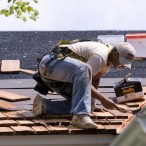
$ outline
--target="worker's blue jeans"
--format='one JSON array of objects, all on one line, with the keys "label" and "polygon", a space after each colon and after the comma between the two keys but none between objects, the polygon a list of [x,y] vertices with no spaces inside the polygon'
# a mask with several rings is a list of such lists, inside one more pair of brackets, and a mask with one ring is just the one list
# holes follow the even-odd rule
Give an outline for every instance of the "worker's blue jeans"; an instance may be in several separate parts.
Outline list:
[{"label": "worker's blue jeans", "polygon": [[47,101],[48,113],[53,114],[74,114],[72,115],[81,114],[88,114],[88,116],[91,112],[91,87],[92,77],[91,68],[87,64],[76,59],[70,58],[71,57],[66,57],[63,59],[55,59],[49,62],[50,58],[49,54],[43,57],[39,65],[39,70],[41,74],[44,78],[55,80],[63,82],[62,86],[53,88],[54,91],[65,97],[66,100],[56,101],[52,101],[48,98]]}]

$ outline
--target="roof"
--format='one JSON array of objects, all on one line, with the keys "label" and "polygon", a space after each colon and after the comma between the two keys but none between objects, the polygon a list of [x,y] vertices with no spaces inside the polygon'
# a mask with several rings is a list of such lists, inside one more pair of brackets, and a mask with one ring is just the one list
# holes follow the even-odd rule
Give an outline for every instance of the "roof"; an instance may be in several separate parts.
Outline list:
[{"label": "roof", "polygon": [[[18,73],[0,74],[0,91],[6,91],[4,92],[0,92],[3,96],[7,93],[7,102],[6,97],[0,100],[0,145],[20,145],[18,146],[24,145],[24,140],[26,145],[53,145],[71,145],[75,144],[88,145],[93,145],[97,144],[104,145],[108,145],[115,138],[117,134],[121,133],[127,126],[135,116],[136,110],[139,111],[145,104],[145,100],[139,100],[132,102],[128,102],[122,106],[126,106],[134,112],[132,114],[122,113],[115,110],[111,110],[103,112],[95,112],[91,114],[91,118],[99,125],[97,130],[88,130],[78,129],[71,126],[71,115],[61,115],[63,116],[55,115],[49,116],[51,115],[36,117],[31,113],[33,100],[37,93],[33,89],[35,82],[30,75],[20,72]],[[41,31],[35,31],[31,32],[0,32],[0,49],[1,51],[0,56],[1,60],[6,59],[20,59],[21,63],[21,69],[26,69],[36,70],[37,64],[36,59],[40,57],[56,44],[59,41],[63,39],[71,40],[79,38],[80,39],[87,39],[96,40],[99,35],[125,35],[128,33],[142,33],[146,31],[78,31],[54,32],[50,31],[46,32]],[[110,98],[115,99],[115,96],[112,84],[122,79],[118,78],[125,76],[128,72],[132,72],[132,76],[137,77],[141,77],[143,88],[145,88],[146,82],[145,78],[146,76],[146,72],[145,71],[146,67],[145,61],[134,61],[133,66],[131,70],[127,69],[116,71],[111,68],[110,72],[104,76],[101,80],[100,86],[99,90]],[[60,99],[61,96],[50,94],[44,98],[51,98]],[[97,106],[101,106],[99,102]]]},{"label": "roof", "polygon": [[[7,135],[52,135],[57,134],[61,135],[84,134],[117,134],[121,133],[128,124],[135,116],[135,111],[143,108],[146,103],[145,99],[141,100],[137,100],[120,104],[120,106],[127,106],[134,113],[122,113],[116,110],[110,110],[103,112],[98,112],[94,111],[91,115],[91,117],[96,124],[97,122],[98,128],[94,130],[85,130],[73,127],[71,124],[71,115],[56,115],[34,116],[32,113],[32,106],[33,100],[37,92],[34,91],[33,88],[35,84],[34,80],[30,79],[17,79],[15,80],[1,80],[0,87],[2,91],[11,92],[15,94],[22,95],[30,98],[20,100],[12,101],[11,100],[7,101],[1,100],[0,105],[1,109],[0,114],[0,136]],[[99,90],[103,93],[111,98],[115,98],[115,94],[113,88],[113,83],[120,80],[119,78],[110,79],[102,78]],[[44,97],[49,98],[55,98],[56,100],[61,98],[61,96],[55,94],[51,94]],[[146,80],[142,78],[142,86],[145,91]],[[100,103],[96,103],[100,105],[101,107]]]},{"label": "roof", "polygon": [[[0,56],[1,60],[8,59],[6,60],[13,59],[20,59],[20,63],[21,69],[25,69],[36,70],[37,68],[37,58],[42,57],[48,50],[52,48],[61,40],[73,40],[79,38],[77,39],[90,40],[97,40],[98,36],[101,35],[124,35],[133,33],[146,33],[146,31],[117,31],[119,30],[112,31],[108,30],[110,31],[10,31],[6,31],[0,32],[0,49],[1,51]],[[145,78],[146,76],[146,66],[145,62],[141,61],[139,62],[133,61],[135,62],[132,64],[132,68],[129,72],[129,69],[128,68],[121,71],[109,70],[111,71],[104,75],[104,77],[113,78],[120,78],[124,77],[127,73],[132,71],[132,76]],[[32,79],[32,76],[22,73],[17,74],[13,73],[14,74],[0,74],[0,79]],[[145,47],[144,46],[142,50],[139,48],[143,46],[140,42],[138,46],[138,47],[140,54],[141,55],[145,55],[144,51]]]}]

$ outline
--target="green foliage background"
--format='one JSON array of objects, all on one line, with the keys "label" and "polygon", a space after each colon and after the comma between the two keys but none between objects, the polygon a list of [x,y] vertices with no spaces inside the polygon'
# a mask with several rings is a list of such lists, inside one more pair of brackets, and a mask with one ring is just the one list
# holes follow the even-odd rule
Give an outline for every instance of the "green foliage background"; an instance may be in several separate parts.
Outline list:
[{"label": "green foliage background", "polygon": [[15,17],[23,20],[23,21],[27,21],[28,18],[34,21],[36,21],[36,19],[37,19],[39,15],[39,11],[33,8],[35,7],[32,6],[32,2],[34,3],[38,3],[38,0],[7,0],[8,4],[8,7],[6,8],[4,8],[0,10],[0,14],[5,16],[7,17],[13,15],[15,15]]}]

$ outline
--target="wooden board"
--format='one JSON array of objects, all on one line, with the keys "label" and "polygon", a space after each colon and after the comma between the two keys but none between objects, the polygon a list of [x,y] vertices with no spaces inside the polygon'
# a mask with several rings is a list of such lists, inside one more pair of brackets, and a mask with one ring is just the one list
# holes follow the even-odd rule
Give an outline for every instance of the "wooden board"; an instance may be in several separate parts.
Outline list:
[{"label": "wooden board", "polygon": [[0,127],[0,135],[13,135],[15,132],[12,128],[8,127]]},{"label": "wooden board", "polygon": [[2,60],[1,67],[1,72],[19,72],[19,71],[29,74],[33,75],[33,74],[36,72],[31,70],[25,69],[21,69],[20,66],[20,60]]},{"label": "wooden board", "polygon": [[49,129],[48,131],[44,126],[34,126],[30,127],[35,131],[36,134],[45,134],[49,133]]},{"label": "wooden board", "polygon": [[30,97],[25,96],[13,93],[1,90],[0,91],[0,99],[6,100],[9,101],[19,101],[26,100],[30,100]]},{"label": "wooden board", "polygon": [[0,100],[0,109],[3,110],[9,110],[17,107],[15,107],[15,106],[7,102]]},{"label": "wooden board", "polygon": [[50,133],[55,133],[53,134],[60,133],[69,133],[69,129],[64,126],[47,126],[49,127],[45,127],[49,130]]},{"label": "wooden board", "polygon": [[2,60],[1,67],[1,72],[11,72],[15,71],[16,72],[20,71],[20,60]]},{"label": "wooden board", "polygon": [[13,119],[17,119],[24,118],[24,116],[20,115],[18,112],[14,111],[8,111],[10,112],[6,111],[1,113],[6,116],[8,117],[6,118]]},{"label": "wooden board", "polygon": [[91,112],[97,117],[95,118],[102,119],[106,118],[106,119],[110,118],[114,118],[116,117],[112,114],[108,112]]},{"label": "wooden board", "polygon": [[144,94],[146,94],[146,87],[142,87],[143,89]]},{"label": "wooden board", "polygon": [[30,120],[16,120],[17,123],[21,126],[33,126],[34,124],[34,122]]},{"label": "wooden board", "polygon": [[25,126],[10,126],[10,128],[12,128],[16,133],[17,134],[33,134],[34,132],[34,131],[31,127]]},{"label": "wooden board", "polygon": [[4,119],[8,119],[6,118],[8,117],[0,112],[0,120]]},{"label": "wooden board", "polygon": [[0,127],[5,126],[17,126],[19,124],[14,120],[9,120],[11,119],[7,120],[0,120]]}]

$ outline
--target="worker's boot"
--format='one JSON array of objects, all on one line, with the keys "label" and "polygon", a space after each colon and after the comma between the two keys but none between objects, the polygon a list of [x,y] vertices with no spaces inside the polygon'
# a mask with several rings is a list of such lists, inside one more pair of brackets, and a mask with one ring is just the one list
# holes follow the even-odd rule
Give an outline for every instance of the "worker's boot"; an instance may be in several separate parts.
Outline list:
[{"label": "worker's boot", "polygon": [[83,129],[97,129],[97,126],[88,115],[75,115],[77,116],[73,116],[72,121],[72,125],[75,127]]},{"label": "worker's boot", "polygon": [[33,114],[37,116],[40,115],[48,114],[47,113],[47,106],[46,99],[42,97],[39,95],[37,95],[34,100],[33,105]]}]

